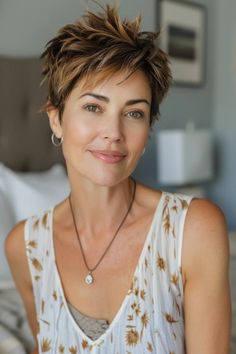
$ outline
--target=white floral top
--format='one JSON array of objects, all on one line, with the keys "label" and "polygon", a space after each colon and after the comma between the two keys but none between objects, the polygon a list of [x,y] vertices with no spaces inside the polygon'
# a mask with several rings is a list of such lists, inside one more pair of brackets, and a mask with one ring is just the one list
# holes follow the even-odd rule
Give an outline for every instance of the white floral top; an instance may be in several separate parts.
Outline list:
[{"label": "white floral top", "polygon": [[183,304],[183,290],[181,274],[181,255],[184,221],[191,198],[183,195],[163,192],[155,213],[133,277],[132,284],[116,316],[104,334],[94,341],[86,336],[75,321],[68,307],[55,261],[52,232],[53,209],[41,216],[28,219],[25,225],[25,238],[27,255],[32,279],[39,330],[37,337],[39,353],[91,354],[140,354],[148,353],[165,354],[184,354],[184,327]]}]

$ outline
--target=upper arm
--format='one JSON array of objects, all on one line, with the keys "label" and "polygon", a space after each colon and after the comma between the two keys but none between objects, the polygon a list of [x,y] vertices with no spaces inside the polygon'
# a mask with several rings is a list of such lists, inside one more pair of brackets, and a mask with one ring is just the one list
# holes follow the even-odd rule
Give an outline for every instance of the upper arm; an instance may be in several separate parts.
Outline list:
[{"label": "upper arm", "polygon": [[5,251],[11,271],[14,281],[23,301],[26,310],[28,321],[32,331],[33,336],[36,337],[38,330],[36,315],[34,298],[32,285],[25,248],[24,235],[24,231],[25,221],[22,221],[14,227],[7,237],[5,243]]},{"label": "upper arm", "polygon": [[193,200],[189,209],[186,220],[184,233],[183,254],[182,264],[185,281],[184,298],[186,344],[187,354],[227,354],[230,335],[231,311],[230,300],[229,277],[229,248],[227,230],[224,215],[218,207],[206,200]]}]

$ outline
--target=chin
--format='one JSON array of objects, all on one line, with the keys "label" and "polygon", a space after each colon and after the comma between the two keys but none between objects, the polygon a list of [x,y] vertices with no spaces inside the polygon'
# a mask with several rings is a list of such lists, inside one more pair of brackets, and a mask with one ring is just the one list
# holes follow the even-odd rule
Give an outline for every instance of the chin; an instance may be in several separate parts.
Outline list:
[{"label": "chin", "polygon": [[98,176],[93,176],[93,178],[90,178],[90,181],[93,183],[103,187],[113,187],[127,180],[130,176],[130,175],[117,176],[111,175],[102,176],[96,175]]}]

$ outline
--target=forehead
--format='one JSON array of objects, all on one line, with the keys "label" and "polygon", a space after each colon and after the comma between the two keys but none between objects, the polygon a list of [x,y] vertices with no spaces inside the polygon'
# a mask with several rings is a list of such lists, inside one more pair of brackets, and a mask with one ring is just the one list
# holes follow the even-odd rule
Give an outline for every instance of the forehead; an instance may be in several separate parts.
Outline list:
[{"label": "forehead", "polygon": [[148,97],[151,93],[151,86],[148,79],[146,75],[142,70],[138,70],[131,74],[127,69],[123,70],[120,70],[116,72],[107,72],[107,73],[103,71],[99,73],[95,72],[89,74],[81,78],[76,84],[75,88],[82,93],[91,90],[99,91],[104,90],[118,90],[116,91],[122,90],[126,90],[124,89],[130,90],[130,94],[134,93],[146,94]]}]

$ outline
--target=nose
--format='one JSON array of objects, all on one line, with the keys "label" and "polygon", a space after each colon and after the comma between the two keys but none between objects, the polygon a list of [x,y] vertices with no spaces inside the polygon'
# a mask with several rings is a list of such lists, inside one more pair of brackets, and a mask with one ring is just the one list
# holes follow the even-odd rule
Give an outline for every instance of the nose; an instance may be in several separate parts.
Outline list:
[{"label": "nose", "polygon": [[122,123],[120,117],[116,117],[112,116],[114,117],[109,117],[104,124],[103,134],[103,138],[112,142],[118,142],[122,141],[124,137],[123,134],[123,130]]}]

